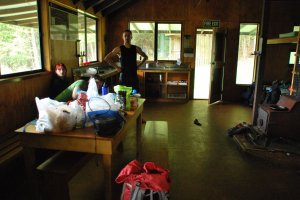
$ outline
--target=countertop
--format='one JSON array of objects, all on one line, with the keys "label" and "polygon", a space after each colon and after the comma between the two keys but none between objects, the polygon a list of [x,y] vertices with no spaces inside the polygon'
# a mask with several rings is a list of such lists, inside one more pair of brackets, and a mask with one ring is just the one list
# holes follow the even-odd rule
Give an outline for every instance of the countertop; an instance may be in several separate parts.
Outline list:
[{"label": "countertop", "polygon": [[186,67],[182,67],[176,66],[178,67],[140,67],[139,70],[152,71],[190,71],[190,69]]},{"label": "countertop", "polygon": [[116,69],[110,66],[107,66],[100,65],[96,66],[87,66],[75,68],[73,70],[73,76],[82,77],[88,77],[91,75],[87,74],[87,70],[90,68],[93,68],[97,70],[97,75],[101,77],[99,78],[105,79],[109,77],[113,76],[119,73]]}]

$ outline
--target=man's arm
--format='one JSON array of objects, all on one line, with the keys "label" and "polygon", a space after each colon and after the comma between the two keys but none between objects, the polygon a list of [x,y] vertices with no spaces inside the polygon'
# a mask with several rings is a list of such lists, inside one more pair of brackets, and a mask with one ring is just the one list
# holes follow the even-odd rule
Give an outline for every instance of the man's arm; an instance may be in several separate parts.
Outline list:
[{"label": "man's arm", "polygon": [[118,72],[121,72],[121,68],[118,66],[114,60],[117,56],[118,58],[121,52],[120,51],[120,47],[117,47],[112,50],[114,51],[112,51],[105,56],[104,61],[105,61],[110,65],[114,67]]},{"label": "man's arm", "polygon": [[142,63],[146,63],[145,62],[148,58],[148,56],[144,53],[140,47],[136,46],[136,49],[137,53],[143,57],[143,59],[137,66],[138,68],[144,64]]}]

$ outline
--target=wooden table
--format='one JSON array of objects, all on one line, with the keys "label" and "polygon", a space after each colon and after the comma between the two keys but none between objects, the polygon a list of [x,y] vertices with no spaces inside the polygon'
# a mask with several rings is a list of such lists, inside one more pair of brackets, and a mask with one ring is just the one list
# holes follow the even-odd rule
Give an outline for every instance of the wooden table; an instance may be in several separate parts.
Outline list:
[{"label": "wooden table", "polygon": [[139,104],[137,109],[133,111],[128,111],[126,117],[126,122],[123,127],[118,133],[111,137],[105,137],[97,136],[93,127],[82,128],[73,130],[69,132],[45,134],[37,132],[33,123],[29,123],[15,131],[19,133],[24,151],[24,155],[27,175],[34,189],[35,188],[36,178],[35,169],[37,166],[35,155],[35,149],[46,149],[68,151],[92,153],[101,155],[105,173],[105,199],[112,199],[112,156],[114,151],[123,140],[128,133],[128,129],[133,126],[136,126],[136,155],[138,159],[141,142],[142,113],[145,99],[139,99]]}]

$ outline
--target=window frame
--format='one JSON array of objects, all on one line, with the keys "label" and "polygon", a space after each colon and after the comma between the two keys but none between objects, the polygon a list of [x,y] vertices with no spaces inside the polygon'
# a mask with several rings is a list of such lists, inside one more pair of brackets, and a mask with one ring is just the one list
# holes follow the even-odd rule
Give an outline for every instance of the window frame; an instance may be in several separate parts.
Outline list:
[{"label": "window frame", "polygon": [[[84,56],[83,61],[86,62],[87,60],[87,18],[94,20],[95,20],[95,24],[96,28],[95,32],[96,32],[95,42],[96,44],[96,60],[94,61],[87,61],[90,63],[97,63],[99,59],[98,54],[98,32],[99,27],[98,26],[98,18],[82,10],[78,9],[72,9],[64,7],[65,6],[58,5],[54,3],[49,2],[49,8],[50,6],[50,5],[56,8],[56,9],[60,9],[66,12],[68,12],[72,14],[76,14],[78,19],[80,15],[84,17],[84,49],[80,49],[80,52],[77,52],[77,54],[84,51]],[[77,34],[77,40],[75,41],[80,41],[79,38],[79,31]],[[78,60],[79,65],[80,64],[80,60]],[[79,55],[76,56],[80,57]],[[79,20],[78,23],[79,25]],[[50,30],[50,27],[49,28]],[[50,37],[51,39],[51,36]]]},{"label": "window frame", "polygon": [[[25,75],[31,75],[43,72],[45,71],[44,62],[44,47],[43,42],[42,25],[41,8],[41,4],[39,0],[36,0],[38,24],[39,38],[40,54],[41,64],[40,69],[28,71],[22,72],[20,72],[8,74],[2,75],[0,72],[0,80],[3,79],[17,77]],[[0,69],[1,71],[1,67]]]},{"label": "window frame", "polygon": [[95,41],[96,45],[96,60],[94,61],[88,61],[90,63],[94,63],[98,62],[99,58],[98,57],[98,33],[97,35],[98,31],[98,18],[95,17],[88,14],[84,12],[81,11],[77,13],[79,14],[83,14],[84,16],[85,37],[84,35],[85,42],[84,40],[85,44],[85,50],[84,48],[85,53],[85,57],[84,60],[87,61],[87,42],[88,42],[87,39],[88,38],[87,35],[87,18],[95,20],[96,30],[95,29],[96,35]]}]

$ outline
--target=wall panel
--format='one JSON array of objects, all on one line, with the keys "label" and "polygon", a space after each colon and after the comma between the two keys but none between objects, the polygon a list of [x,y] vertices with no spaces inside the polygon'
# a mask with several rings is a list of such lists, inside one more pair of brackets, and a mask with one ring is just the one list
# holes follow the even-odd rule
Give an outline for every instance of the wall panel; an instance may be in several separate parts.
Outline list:
[{"label": "wall panel", "polygon": [[50,73],[43,73],[40,75],[32,77],[28,77],[23,79],[19,78],[14,79],[10,81],[4,81],[0,82],[0,90],[4,92],[0,97],[0,137],[6,134],[13,132],[16,128],[20,127],[26,123],[38,117],[34,98],[37,97],[42,98],[48,96],[50,79],[51,77]]}]

